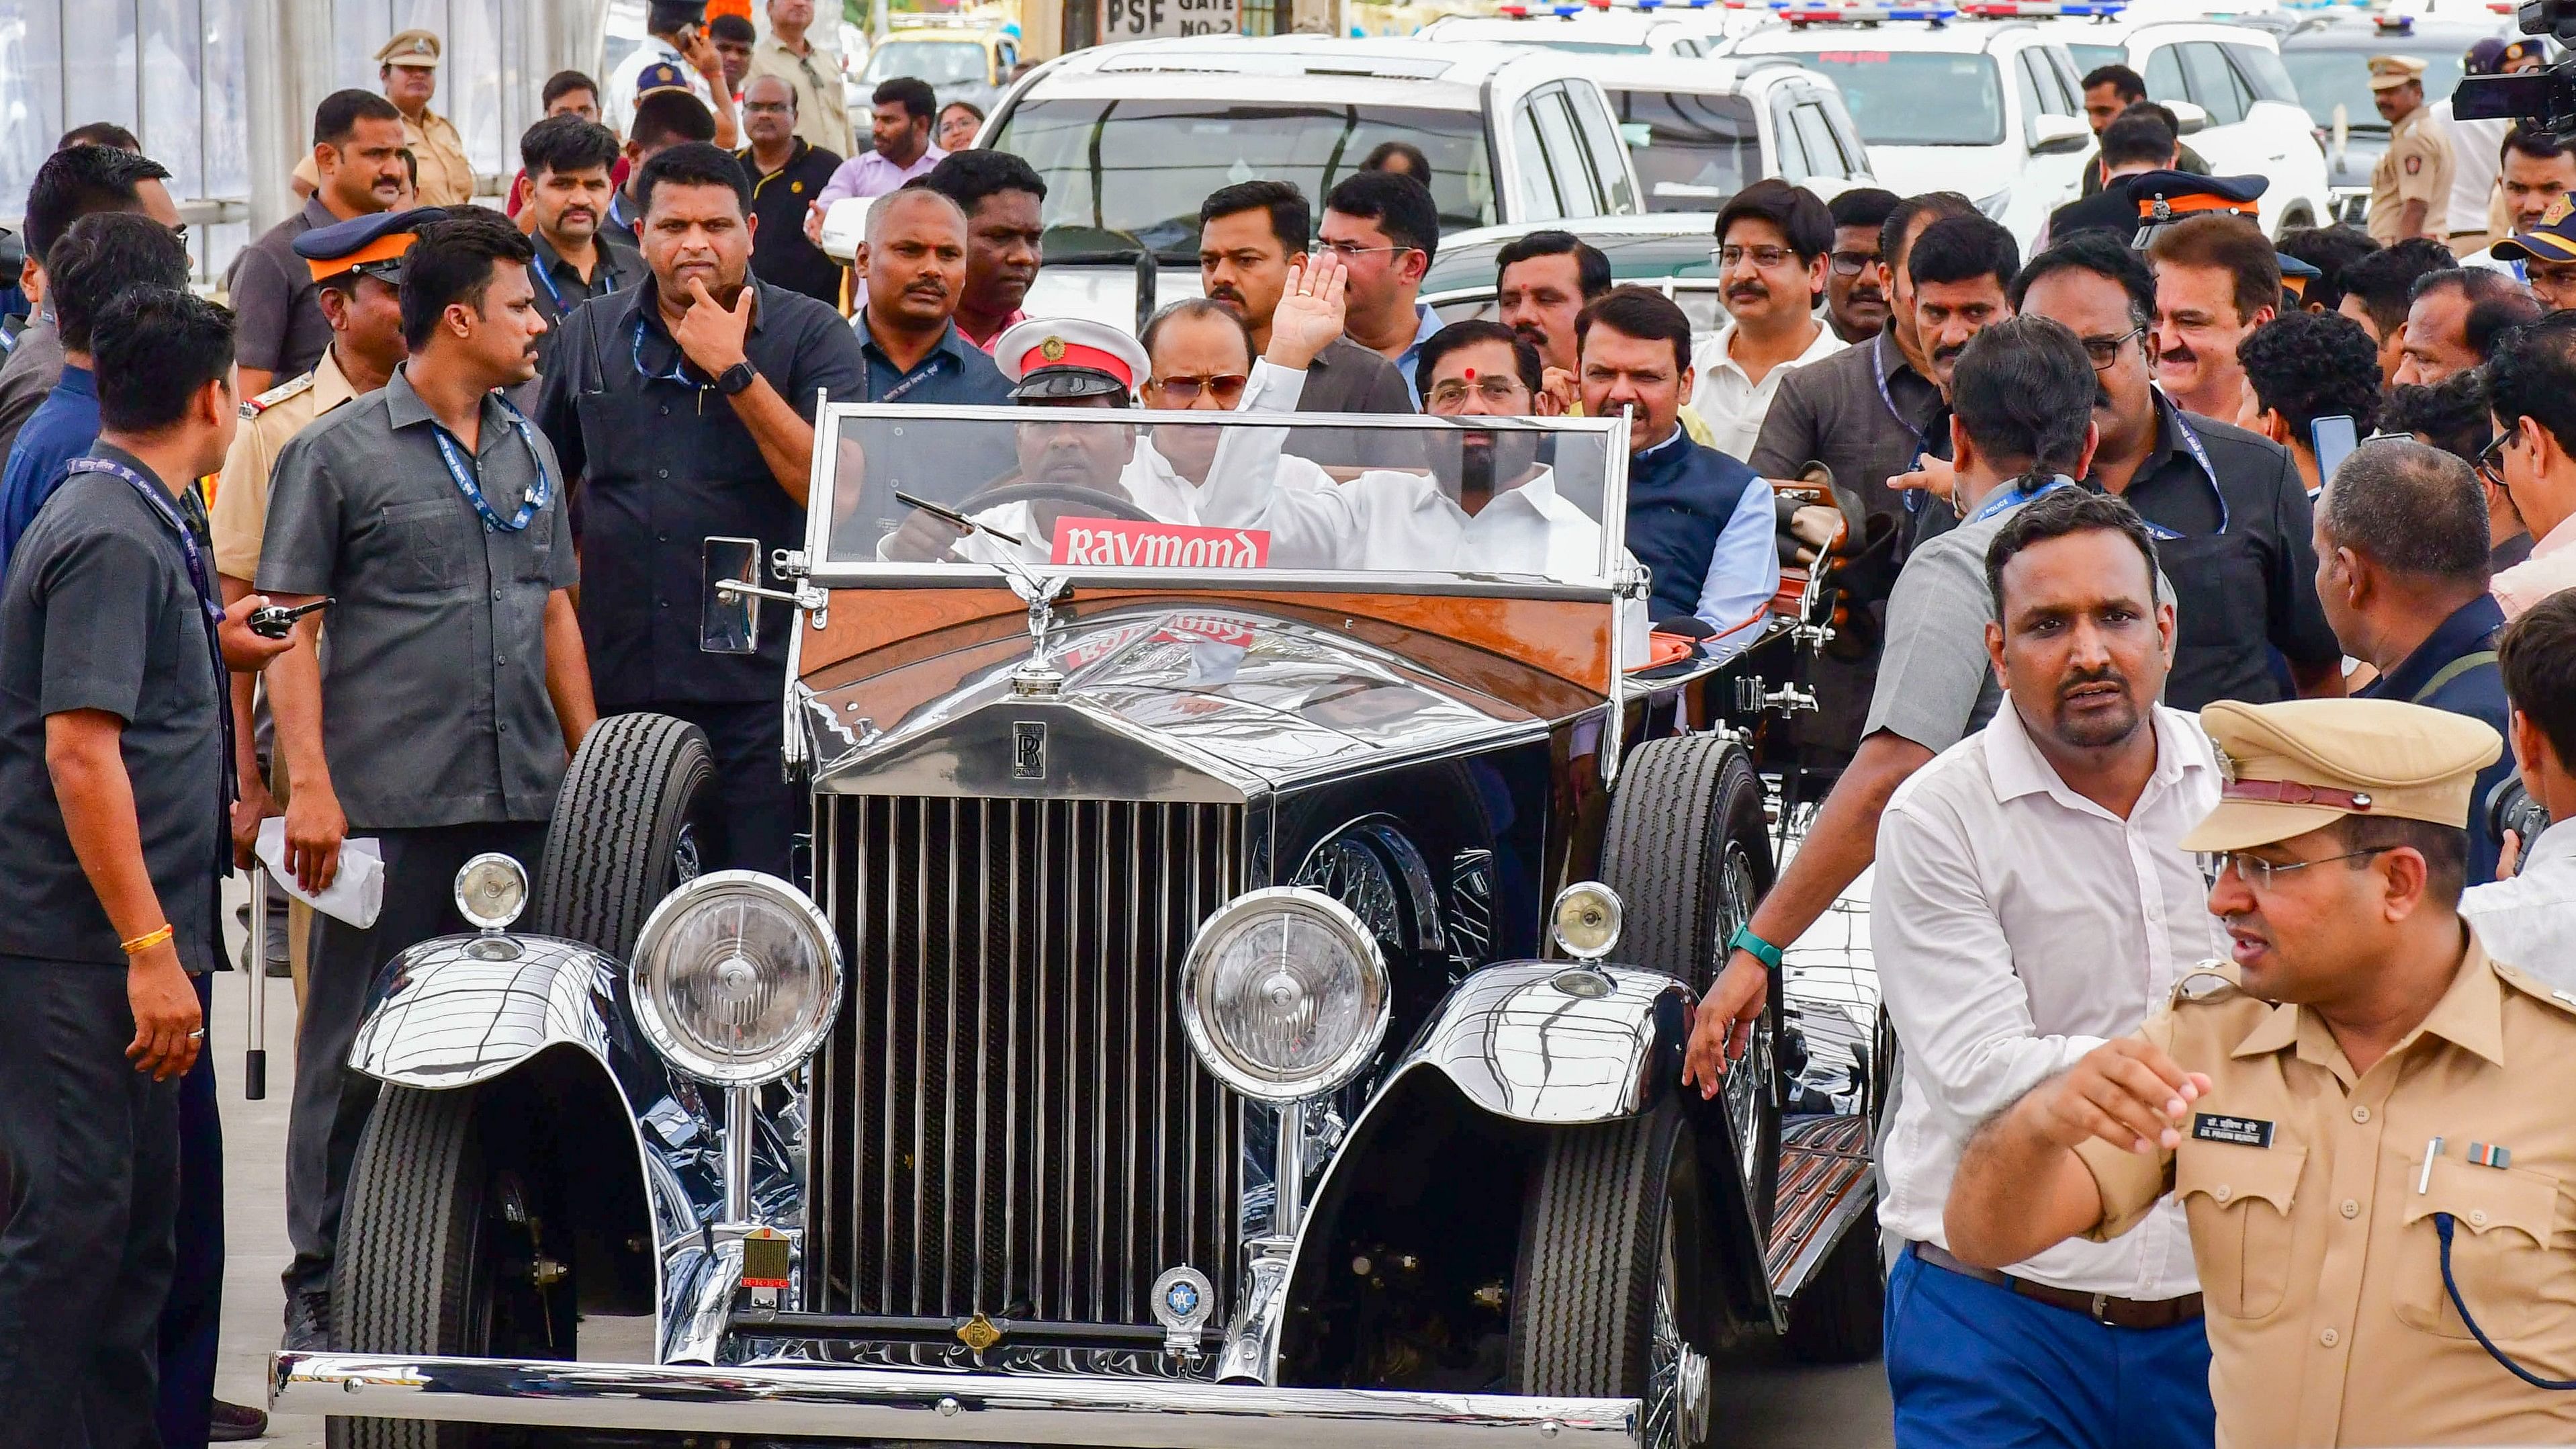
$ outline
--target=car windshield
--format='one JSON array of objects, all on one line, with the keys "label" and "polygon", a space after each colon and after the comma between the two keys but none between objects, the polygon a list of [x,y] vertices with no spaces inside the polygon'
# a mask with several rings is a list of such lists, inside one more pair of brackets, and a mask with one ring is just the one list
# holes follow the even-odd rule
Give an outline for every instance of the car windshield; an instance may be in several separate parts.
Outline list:
[{"label": "car windshield", "polygon": [[[1077,405],[998,408],[856,405],[830,408],[836,466],[814,503],[824,565],[901,566],[906,572],[986,572],[1012,564],[1194,577],[1194,587],[1235,577],[1254,587],[1260,570],[1479,578],[1499,585],[1607,586],[1627,457],[1610,458],[1616,423],[1597,419],[1403,417],[1372,427],[1342,415],[1281,414],[1257,427],[1209,410],[1135,412]],[[944,513],[974,520],[972,532]]]},{"label": "car windshield", "polygon": [[2088,74],[2104,65],[2126,65],[2126,52],[2120,45],[2068,43],[2065,48],[2079,73]]},{"label": "car windshield", "polygon": [[2344,106],[2350,127],[2386,130],[2387,124],[2376,111],[2366,62],[2371,55],[2385,53],[2413,55],[2427,64],[2423,79],[2425,98],[2428,104],[2451,96],[2463,75],[2462,55],[2455,51],[2417,51],[2396,47],[2375,47],[2369,50],[2334,48],[2285,48],[2281,57],[2304,108],[2318,127],[2332,127],[2336,105]]},{"label": "car windshield", "polygon": [[1431,185],[1445,231],[1490,224],[1495,220],[1489,153],[1481,117],[1472,112],[1389,106],[1065,98],[1033,100],[1012,107],[988,145],[1026,158],[1048,187],[1043,209],[1046,263],[1105,261],[1148,247],[1167,263],[1196,266],[1200,203],[1218,188],[1255,178],[1293,182],[1311,199],[1321,198],[1384,140],[1404,140],[1423,150],[1433,169]]},{"label": "car windshield", "polygon": [[2004,101],[1994,60],[1982,54],[1846,49],[1832,49],[1808,53],[1807,63],[1839,82],[1850,114],[1866,144],[1887,146],[1996,145],[2004,139]]},{"label": "car windshield", "polygon": [[1643,187],[1649,212],[1712,211],[1761,174],[1758,131],[1752,102],[1740,96],[1614,89],[1606,92],[1620,122],[1620,129]]},{"label": "car windshield", "polygon": [[889,40],[871,51],[860,79],[869,84],[900,77],[915,77],[936,86],[964,83],[982,83],[988,79],[985,46],[969,41]]}]

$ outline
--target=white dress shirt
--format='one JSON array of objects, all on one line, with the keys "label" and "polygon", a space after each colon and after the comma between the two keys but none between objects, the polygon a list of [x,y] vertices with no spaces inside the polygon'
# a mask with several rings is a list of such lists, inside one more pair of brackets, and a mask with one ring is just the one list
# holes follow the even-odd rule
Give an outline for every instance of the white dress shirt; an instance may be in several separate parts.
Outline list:
[{"label": "white dress shirt", "polygon": [[2451,192],[2447,202],[2444,230],[2450,233],[2482,233],[2488,229],[2490,203],[2500,178],[2502,140],[2516,123],[2510,118],[2463,120],[2456,117],[2452,99],[2447,97],[2428,107],[2449,146],[2453,165]]},{"label": "white dress shirt", "polygon": [[[1904,1051],[1895,1119],[1881,1146],[1881,1226],[1900,1237],[1947,1247],[1942,1212],[1964,1143],[1981,1123],[2106,1040],[2134,1031],[2193,966],[2227,952],[2195,858],[2177,847],[2181,836],[2217,803],[2222,785],[2212,748],[2194,716],[2158,706],[2152,712],[2159,757],[2151,779],[2125,822],[2066,786],[2032,741],[2009,699],[1986,729],[1955,744],[1897,788],[1879,825],[1871,939],[1884,1000]],[[2109,1243],[2064,1242],[2011,1269],[2015,1275],[2061,1288],[2154,1302],[2198,1291],[2186,1218],[2170,1199],[2144,1225]]]},{"label": "white dress shirt", "polygon": [[2467,889],[2459,908],[2492,959],[2522,968],[2555,986],[2576,988],[2576,820],[2556,822],[2528,844],[2514,877]]},{"label": "white dress shirt", "polygon": [[602,108],[602,120],[622,138],[632,134],[638,86],[642,72],[653,64],[666,62],[677,68],[691,92],[714,112],[714,94],[702,73],[681,53],[660,37],[649,35],[606,77],[606,93],[599,97]]},{"label": "white dress shirt", "polygon": [[1757,385],[1730,354],[1739,327],[1732,319],[1697,347],[1693,361],[1696,380],[1690,403],[1712,433],[1711,446],[1741,461],[1749,460],[1768,411],[1784,377],[1791,371],[1833,355],[1846,347],[1829,326],[1818,324],[1815,340],[1796,358],[1773,366]]}]

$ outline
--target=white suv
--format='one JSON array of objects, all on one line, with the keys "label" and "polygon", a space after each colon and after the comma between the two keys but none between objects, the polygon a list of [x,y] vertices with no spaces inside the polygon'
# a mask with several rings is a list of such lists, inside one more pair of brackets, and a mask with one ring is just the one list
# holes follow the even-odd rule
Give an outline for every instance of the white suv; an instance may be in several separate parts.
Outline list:
[{"label": "white suv", "polygon": [[2185,137],[2216,175],[2264,175],[2271,183],[2261,202],[2261,222],[2269,236],[2332,219],[2332,202],[2326,162],[2311,120],[2281,59],[2279,39],[2272,30],[2215,19],[2139,20],[2121,16],[2102,20],[2058,19],[2042,27],[2066,48],[2082,74],[2105,64],[2124,64],[2142,76],[2151,100],[2188,103],[2206,113],[2207,123]]},{"label": "white suv", "polygon": [[2079,74],[2064,48],[2027,21],[1955,21],[1947,7],[1925,11],[1869,5],[1810,8],[1798,4],[1780,13],[1787,24],[1740,38],[1733,55],[1789,54],[1834,80],[1868,150],[1872,173],[1901,192],[1952,190],[1967,195],[2029,248],[2054,208],[2079,196],[2084,158],[2094,143],[2082,110]]},{"label": "white suv", "polygon": [[1138,256],[1149,252],[1159,265],[1155,301],[1198,295],[1198,211],[1205,196],[1226,185],[1258,178],[1293,181],[1320,212],[1323,196],[1383,141],[1407,141],[1427,155],[1444,232],[1507,222],[1586,219],[1641,210],[1636,173],[1602,92],[1567,56],[1539,47],[1456,41],[1207,37],[1110,44],[1058,56],[1022,80],[1001,100],[980,136],[982,145],[1020,155],[1045,179],[1045,264],[1024,305],[1031,315],[1081,315],[1125,327],[1136,324]]},{"label": "white suv", "polygon": [[1578,65],[1604,92],[1632,155],[1646,212],[1715,212],[1744,185],[1774,176],[1806,186],[1828,199],[1851,187],[1875,184],[1868,154],[1834,81],[1786,56],[1744,56],[1690,60],[1645,56],[1578,56]]}]

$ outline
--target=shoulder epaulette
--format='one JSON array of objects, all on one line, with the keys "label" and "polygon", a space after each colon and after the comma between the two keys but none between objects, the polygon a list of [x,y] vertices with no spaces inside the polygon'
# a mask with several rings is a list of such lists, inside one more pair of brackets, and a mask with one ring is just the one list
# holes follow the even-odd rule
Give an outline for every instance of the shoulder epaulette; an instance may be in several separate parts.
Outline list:
[{"label": "shoulder epaulette", "polygon": [[240,416],[244,419],[255,418],[272,406],[310,390],[315,384],[315,372],[309,371],[274,387],[240,405]]},{"label": "shoulder epaulette", "polygon": [[2176,983],[2170,1005],[2177,1006],[2216,1001],[2244,994],[2236,966],[2230,962],[2212,960],[2202,962],[2183,973]]},{"label": "shoulder epaulette", "polygon": [[2501,962],[2492,962],[2493,970],[2501,980],[2521,993],[2571,1016],[2576,1016],[2576,992],[2537,977],[2519,967]]}]

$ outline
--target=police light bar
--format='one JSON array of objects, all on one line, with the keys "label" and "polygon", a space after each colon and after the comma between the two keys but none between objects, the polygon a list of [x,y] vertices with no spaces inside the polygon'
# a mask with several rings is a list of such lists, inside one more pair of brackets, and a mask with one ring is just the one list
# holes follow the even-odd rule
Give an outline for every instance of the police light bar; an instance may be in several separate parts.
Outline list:
[{"label": "police light bar", "polygon": [[1974,18],[1997,19],[2063,17],[2084,18],[2108,18],[2116,16],[2126,9],[2126,0],[1970,0],[1960,6],[1962,12]]},{"label": "police light bar", "polygon": [[2411,15],[2390,15],[2384,14],[2374,17],[2374,24],[2378,33],[2387,34],[2411,35],[2415,18]]},{"label": "police light bar", "polygon": [[1801,4],[1796,0],[1770,0],[1773,12],[1795,28],[1815,24],[1845,24],[1870,25],[1893,21],[1925,21],[1938,25],[1956,17],[1960,12],[1953,6],[1917,6],[1895,7],[1874,4],[1840,5]]}]

